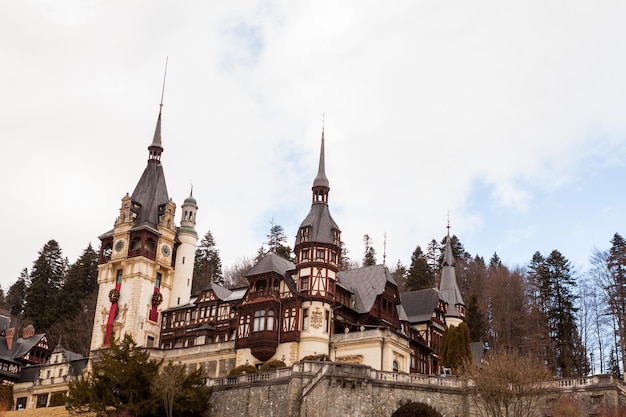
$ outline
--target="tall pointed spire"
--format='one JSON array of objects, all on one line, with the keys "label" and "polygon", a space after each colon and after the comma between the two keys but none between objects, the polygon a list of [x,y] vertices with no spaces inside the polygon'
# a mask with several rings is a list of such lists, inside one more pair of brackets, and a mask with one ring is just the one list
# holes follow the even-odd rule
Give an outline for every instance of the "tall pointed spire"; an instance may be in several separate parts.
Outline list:
[{"label": "tall pointed spire", "polygon": [[328,204],[328,194],[330,189],[329,185],[329,181],[326,176],[325,169],[325,165],[324,124],[322,128],[321,143],[318,172],[314,180],[312,188],[313,194],[313,203],[321,203]]},{"label": "tall pointed spire", "polygon": [[440,286],[439,290],[441,298],[448,304],[446,314],[447,321],[452,325],[458,325],[465,317],[465,305],[457,282],[455,268],[455,261],[452,249],[452,240],[450,236],[450,224],[448,215],[447,234],[445,240],[445,244]]},{"label": "tall pointed spire", "polygon": [[162,92],[157,122],[152,142],[148,147],[149,153],[149,162],[153,162],[157,163],[160,162],[160,158],[163,151],[162,142],[161,127],[161,123],[163,103],[165,85],[167,69],[168,58],[166,56],[166,61],[162,88]]}]

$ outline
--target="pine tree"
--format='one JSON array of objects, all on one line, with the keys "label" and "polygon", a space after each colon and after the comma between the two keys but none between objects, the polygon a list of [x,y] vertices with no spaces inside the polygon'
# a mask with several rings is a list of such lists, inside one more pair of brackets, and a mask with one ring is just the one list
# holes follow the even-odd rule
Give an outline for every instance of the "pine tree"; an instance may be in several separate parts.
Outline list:
[{"label": "pine tree", "polygon": [[407,269],[402,263],[400,259],[398,259],[391,273],[398,286],[399,291],[403,291],[405,288],[405,283],[407,276]]},{"label": "pine tree", "polygon": [[70,319],[77,314],[82,313],[81,301],[87,298],[98,289],[97,279],[98,275],[98,255],[89,244],[75,263],[69,267],[63,286],[60,291],[60,295],[57,301],[57,310],[59,314],[59,319]]},{"label": "pine tree", "polygon": [[156,397],[152,395],[151,387],[158,374],[161,362],[149,359],[149,354],[145,349],[138,347],[130,335],[126,334],[121,342],[113,341],[109,350],[101,350],[97,361],[93,361],[93,371],[70,381],[68,400],[66,407],[70,412],[90,411],[104,415],[113,412],[126,412],[138,417],[155,415],[159,405]]},{"label": "pine tree", "polygon": [[194,270],[192,284],[192,293],[197,294],[203,289],[207,287],[212,281],[220,285],[224,285],[224,280],[222,272],[222,266],[219,251],[216,247],[215,241],[210,230],[209,230],[202,239],[200,244],[196,250],[194,262]]},{"label": "pine tree", "polygon": [[418,244],[411,257],[411,264],[407,272],[407,277],[405,283],[405,289],[409,291],[433,288],[435,287],[435,276],[429,264],[425,254],[422,251],[421,247]]},{"label": "pine tree", "polygon": [[469,299],[466,311],[466,322],[468,326],[470,333],[470,340],[475,342],[482,341],[485,333],[485,322],[484,318],[483,313],[480,309],[478,300],[478,296],[476,292],[472,292]]},{"label": "pine tree", "polygon": [[471,359],[470,336],[470,331],[467,325],[463,322],[456,326],[448,326],[444,332],[442,341],[441,360],[442,366],[448,367],[455,371],[459,369],[462,365]]},{"label": "pine tree", "polygon": [[62,255],[61,249],[55,240],[49,240],[39,252],[39,257],[34,263],[30,275],[30,284],[26,292],[24,314],[24,319],[31,321],[38,331],[47,331],[52,324],[58,319],[59,315],[57,300],[59,292],[64,283],[64,279],[67,269],[67,260]]},{"label": "pine tree", "polygon": [[266,243],[268,247],[268,252],[272,252],[277,254],[282,257],[288,260],[293,261],[292,250],[290,246],[283,244],[287,241],[287,237],[282,226],[274,222],[273,218],[270,223],[270,232],[266,236],[268,240]]},{"label": "pine tree", "polygon": [[500,258],[495,251],[489,261],[489,267],[499,267],[503,266],[502,262]]},{"label": "pine tree", "polygon": [[342,270],[346,270],[350,268],[351,261],[348,255],[349,251],[346,246],[344,242],[342,240],[341,245],[341,252],[339,262],[339,269]]},{"label": "pine tree", "polygon": [[29,281],[30,280],[27,268],[24,268],[17,280],[9,289],[5,301],[8,309],[13,317],[20,318],[25,308],[25,299]]},{"label": "pine tree", "polygon": [[608,275],[604,283],[605,292],[607,296],[608,308],[615,321],[619,338],[623,369],[626,369],[626,270],[626,240],[616,232],[611,242],[612,246],[609,250],[606,260]]},{"label": "pine tree", "polygon": [[440,271],[440,259],[442,259],[442,255],[441,248],[436,240],[432,239],[429,243],[426,250],[426,258],[431,269],[436,276]]},{"label": "pine tree", "polygon": [[363,261],[363,266],[372,266],[377,264],[375,249],[371,245],[372,241],[369,235],[365,234],[363,238],[364,245],[365,247]]},{"label": "pine tree", "polygon": [[575,314],[578,310],[574,305],[576,298],[574,291],[576,284],[575,279],[571,272],[570,262],[558,251],[554,249],[546,260],[546,264],[551,282],[552,294],[548,315],[552,336],[556,349],[556,365],[564,377],[584,375],[584,364],[576,361],[576,338],[579,337]]}]

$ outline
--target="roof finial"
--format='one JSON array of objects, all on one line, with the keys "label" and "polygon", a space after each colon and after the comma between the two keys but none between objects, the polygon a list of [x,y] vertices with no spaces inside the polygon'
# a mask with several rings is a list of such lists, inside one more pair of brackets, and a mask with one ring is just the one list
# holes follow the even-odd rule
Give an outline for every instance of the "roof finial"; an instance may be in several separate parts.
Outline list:
[{"label": "roof finial", "polygon": [[447,218],[447,237],[450,237],[450,213],[448,209]]},{"label": "roof finial", "polygon": [[165,65],[163,82],[162,89],[162,93],[160,103],[160,107],[164,106],[163,105],[164,92],[166,80],[167,68],[168,62],[168,58],[166,55],[166,61]]},{"label": "roof finial", "polygon": [[384,242],[383,259],[383,265],[385,265],[386,259],[386,254],[387,238],[387,234],[385,230],[384,235]]}]

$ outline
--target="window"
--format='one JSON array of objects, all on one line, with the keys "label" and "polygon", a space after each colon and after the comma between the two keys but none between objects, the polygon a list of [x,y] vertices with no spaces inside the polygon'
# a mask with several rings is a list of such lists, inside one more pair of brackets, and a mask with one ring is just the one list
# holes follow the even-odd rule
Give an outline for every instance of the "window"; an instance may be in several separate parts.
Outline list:
[{"label": "window", "polygon": [[302,250],[302,260],[308,260],[309,258],[309,249],[307,248]]},{"label": "window", "polygon": [[51,375],[51,371],[49,370],[48,370],[46,375],[46,379],[49,379]]},{"label": "window", "polygon": [[303,330],[307,330],[308,328],[308,309],[303,309],[303,321],[302,328]]},{"label": "window", "polygon": [[37,395],[36,406],[36,408],[44,408],[47,406],[48,394],[46,393],[47,394],[43,394]]},{"label": "window", "polygon": [[261,292],[265,290],[266,286],[266,281],[264,280],[259,280],[261,281],[257,281],[256,284],[255,288],[257,292]]},{"label": "window", "polygon": [[392,367],[394,372],[398,372],[398,363],[395,359],[392,364]]},{"label": "window", "polygon": [[324,331],[327,332],[329,331],[329,316],[330,312],[327,310],[325,310],[324,327]]},{"label": "window", "polygon": [[274,331],[275,329],[275,315],[274,310],[269,310],[267,316],[267,330],[270,331]]},{"label": "window", "polygon": [[309,289],[309,277],[307,276],[305,277],[301,277],[300,280],[300,290],[303,291],[308,291]]},{"label": "window", "polygon": [[121,284],[122,282],[122,269],[118,269],[116,273],[116,282],[117,284]]},{"label": "window", "polygon": [[156,278],[154,287],[156,288],[160,288],[162,278],[162,274],[159,272],[156,273]]},{"label": "window", "polygon": [[320,260],[323,260],[325,257],[325,252],[323,248],[318,248],[316,252],[316,258]]},{"label": "window", "polygon": [[62,375],[62,369],[59,369],[58,376],[59,377],[63,376]]},{"label": "window", "polygon": [[260,310],[255,312],[254,316],[253,327],[253,332],[260,332],[265,330],[265,310]]},{"label": "window", "polygon": [[150,348],[154,347],[155,338],[152,336],[147,336],[147,340],[146,347]]}]

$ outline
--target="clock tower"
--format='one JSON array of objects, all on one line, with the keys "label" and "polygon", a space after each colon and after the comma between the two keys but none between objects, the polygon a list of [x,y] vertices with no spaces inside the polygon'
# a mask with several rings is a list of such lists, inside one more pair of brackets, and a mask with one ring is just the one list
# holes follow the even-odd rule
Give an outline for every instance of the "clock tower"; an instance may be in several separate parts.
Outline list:
[{"label": "clock tower", "polygon": [[[112,229],[100,236],[101,243],[98,280],[99,288],[90,350],[95,350],[108,346],[113,339],[119,340],[124,334],[130,334],[139,346],[158,347],[159,327],[159,313],[162,309],[188,302],[190,297],[195,247],[198,238],[194,228],[197,205],[192,196],[185,200],[182,227],[178,230],[174,221],[176,206],[168,195],[161,158],[163,151],[161,136],[161,122],[162,108],[161,104],[153,139],[148,147],[149,151],[147,165],[132,194],[122,197],[119,214]],[[181,271],[175,271],[176,265]]]}]

